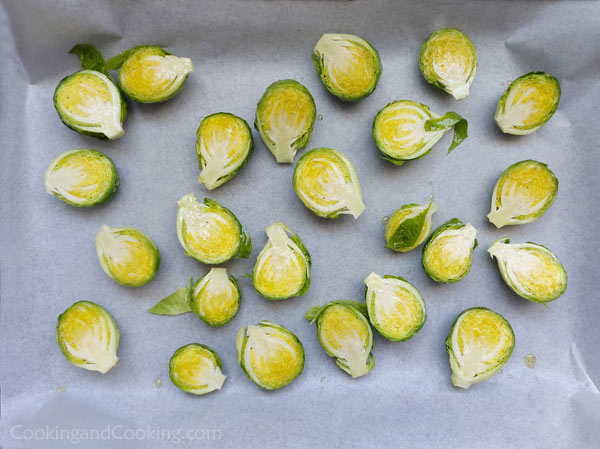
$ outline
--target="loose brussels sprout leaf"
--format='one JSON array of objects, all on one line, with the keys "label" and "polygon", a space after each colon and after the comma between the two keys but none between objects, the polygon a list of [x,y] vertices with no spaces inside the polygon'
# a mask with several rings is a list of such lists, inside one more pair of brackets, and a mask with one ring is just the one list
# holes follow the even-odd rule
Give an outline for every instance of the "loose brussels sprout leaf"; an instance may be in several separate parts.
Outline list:
[{"label": "loose brussels sprout leaf", "polygon": [[316,44],[312,58],[322,82],[328,91],[342,100],[349,101],[357,101],[371,94],[376,88],[382,69],[379,54],[373,46],[365,40],[357,36],[345,34],[324,34]]},{"label": "loose brussels sprout leaf", "polygon": [[96,250],[101,267],[108,276],[121,285],[133,287],[141,286],[153,279],[159,267],[160,261],[159,251],[151,239],[140,231],[133,228],[121,227],[113,228],[103,225],[96,236]]},{"label": "loose brussels sprout leaf", "polygon": [[226,378],[222,373],[222,368],[221,361],[217,353],[212,349],[204,344],[192,343],[179,348],[172,356],[169,363],[169,376],[174,385],[186,392],[197,395],[203,395],[212,392],[216,390],[220,390]]},{"label": "loose brussels sprout leaf", "polygon": [[58,318],[58,324],[56,330],[56,339],[61,350],[69,362],[78,367],[103,373],[110,371],[118,362],[117,352],[119,343],[119,330],[113,318],[103,307],[88,301],[79,301],[67,308]]},{"label": "loose brussels sprout leaf", "polygon": [[511,244],[508,237],[504,237],[495,241],[488,249],[489,254],[497,259],[499,271],[507,285],[518,295],[533,302],[542,303],[553,301],[565,292],[567,285],[567,274],[564,268],[553,253],[545,247],[531,242]]},{"label": "loose brussels sprout leaf", "polygon": [[251,243],[250,236],[245,227],[241,225],[237,218],[232,212],[215,201],[205,198],[203,204],[198,202],[195,195],[191,193],[182,197],[178,202],[177,225],[177,232],[179,240],[187,255],[196,259],[205,264],[221,264],[235,257],[248,258],[251,251]]},{"label": "loose brussels sprout leaf", "polygon": [[543,126],[552,116],[558,107],[561,91],[558,79],[544,72],[531,72],[514,80],[500,98],[494,118],[500,129],[505,133],[516,135],[524,135],[533,133]]},{"label": "loose brussels sprout leaf", "polygon": [[198,317],[208,324],[214,326],[222,326],[232,320],[239,310],[241,299],[241,293],[236,279],[232,276],[228,276],[227,268],[212,268],[209,272],[194,284],[193,291],[190,300],[191,309]]},{"label": "loose brussels sprout leaf", "polygon": [[364,304],[360,308],[356,307],[354,302],[346,301],[333,301],[322,307],[316,306],[307,312],[306,317],[312,324],[316,322],[318,338],[323,348],[329,356],[334,358],[339,368],[355,378],[365,375],[374,367],[375,362],[371,351],[373,346],[373,336],[371,328],[365,315]]},{"label": "loose brussels sprout leaf", "polygon": [[178,315],[190,312],[192,311],[191,307],[192,291],[192,276],[190,278],[187,286],[180,288],[170,295],[162,299],[154,306],[148,310],[148,312],[159,315]]},{"label": "loose brussels sprout leaf", "polygon": [[69,52],[70,54],[74,54],[78,56],[80,60],[83,69],[101,72],[108,76],[108,73],[104,59],[100,51],[95,46],[88,44],[76,44]]},{"label": "loose brussels sprout leaf", "polygon": [[420,69],[425,79],[430,83],[452,95],[457,100],[463,99],[469,95],[469,88],[472,83],[476,73],[477,56],[475,47],[466,35],[459,30],[451,28],[445,28],[432,33],[422,47],[420,55]]},{"label": "loose brussels sprout leaf", "polygon": [[381,276],[373,272],[364,280],[366,287],[365,298],[370,322],[379,332],[383,336],[392,341],[402,341],[410,339],[419,331],[426,321],[426,312],[424,300],[418,290],[411,284],[402,278],[387,275]]},{"label": "loose brussels sprout leaf", "polygon": [[65,151],[54,159],[45,173],[45,186],[46,192],[73,206],[80,207],[87,207],[97,205],[107,201],[118,188],[119,184],[119,178],[114,163],[105,155],[97,151],[85,149]]},{"label": "loose brussels sprout leaf", "polygon": [[259,133],[264,143],[275,157],[278,163],[292,163],[297,152],[306,146],[313,130],[316,116],[316,108],[313,97],[305,86],[294,80],[289,79],[275,82],[269,86],[257,104],[255,127]]},{"label": "loose brussels sprout leaf", "polygon": [[532,160],[525,160],[512,165],[505,170],[497,182],[492,193],[491,210],[487,216],[488,220],[498,228],[508,225],[515,225],[529,223],[541,217],[552,204],[558,190],[558,180],[553,173],[545,164]]},{"label": "loose brussels sprout leaf", "polygon": [[404,205],[393,214],[390,218],[385,221],[385,231],[386,247],[401,252],[407,252],[412,250],[424,242],[431,232],[432,226],[432,216],[438,209],[437,205],[433,202],[433,197],[430,197],[429,203],[425,205],[411,204]]},{"label": "loose brussels sprout leaf", "polygon": [[358,218],[364,210],[365,206],[362,200],[362,192],[356,172],[350,161],[340,152],[327,148],[318,148],[308,152],[300,158],[294,171],[293,180],[293,186],[298,196],[305,206],[318,216],[328,218],[336,218],[341,214],[352,214],[354,218]]},{"label": "loose brussels sprout leaf", "polygon": [[447,154],[449,154],[468,137],[468,123],[466,119],[454,112],[447,112],[444,116],[430,119],[425,122],[425,131],[446,131],[453,127],[454,127],[454,131],[452,143],[448,149]]},{"label": "loose brussels sprout leaf", "polygon": [[511,356],[515,342],[514,332],[506,319],[499,314],[487,308],[479,307],[465,310],[457,318],[452,327],[446,340],[446,345],[452,372],[451,380],[454,386],[467,389],[473,384],[484,380],[490,377],[501,369]]},{"label": "loose brussels sprout leaf", "polygon": [[269,321],[262,321],[256,325],[251,325],[240,329],[236,336],[236,343],[239,364],[250,380],[260,387],[269,390],[275,390],[286,386],[303,372],[305,357],[303,346],[297,337],[287,329],[280,325]]},{"label": "loose brussels sprout leaf", "polygon": [[422,262],[424,268],[427,273],[434,281],[444,283],[454,283],[459,281],[467,275],[471,268],[473,251],[477,244],[477,230],[469,223],[465,224],[456,218],[453,218],[435,230],[432,236],[423,249]]},{"label": "loose brussels sprout leaf", "polygon": [[232,114],[226,113],[217,113],[205,117],[201,122],[197,131],[197,142],[196,147],[199,165],[201,172],[198,178],[198,182],[205,185],[206,189],[211,190],[221,185],[236,175],[247,162],[253,151],[253,139],[251,131],[247,123],[242,119]]}]

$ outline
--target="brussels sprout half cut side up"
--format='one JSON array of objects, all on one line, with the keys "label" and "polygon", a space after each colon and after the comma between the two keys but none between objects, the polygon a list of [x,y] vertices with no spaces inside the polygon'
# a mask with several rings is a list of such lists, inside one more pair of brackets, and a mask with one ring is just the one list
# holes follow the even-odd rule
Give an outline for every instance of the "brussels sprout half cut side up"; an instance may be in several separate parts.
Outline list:
[{"label": "brussels sprout half cut side up", "polygon": [[382,71],[382,67],[378,52],[369,42],[357,36],[346,34],[324,34],[314,47],[313,61],[317,72],[323,84],[330,93],[342,100],[349,101],[357,101],[369,95],[375,90]]},{"label": "brussels sprout half cut side up", "polygon": [[514,333],[508,321],[499,314],[487,308],[478,307],[465,310],[459,315],[452,326],[446,341],[446,345],[452,372],[451,381],[454,386],[466,389],[475,383],[480,382],[492,376],[504,366],[512,354],[515,342]]},{"label": "brussels sprout half cut side up", "polygon": [[488,220],[498,228],[508,225],[517,225],[531,222],[541,217],[552,204],[558,190],[558,180],[554,174],[545,164],[532,160],[526,160],[514,164],[507,168],[500,177],[495,186],[492,194],[491,209],[487,216]]},{"label": "brussels sprout half cut side up", "polygon": [[305,359],[304,348],[300,341],[292,332],[280,325],[269,321],[262,321],[256,325],[251,325],[240,329],[236,336],[236,344],[238,355],[238,361],[242,369],[251,381],[260,387],[267,390],[275,390],[286,386],[299,376],[303,371]]},{"label": "brussels sprout half cut side up", "polygon": [[269,86],[257,104],[255,123],[255,127],[267,147],[275,157],[278,163],[292,163],[298,150],[305,148],[313,131],[316,115],[316,108],[314,100],[307,88],[295,80],[288,79],[275,82]]},{"label": "brussels sprout half cut side up", "polygon": [[104,203],[115,193],[119,185],[119,179],[115,165],[107,156],[95,150],[79,149],[64,152],[55,158],[45,172],[45,188],[47,193],[53,195],[68,204],[77,207],[88,207]]},{"label": "brussels sprout half cut side up", "polygon": [[181,89],[187,77],[194,69],[191,59],[178,57],[158,46],[145,45],[135,47],[109,59],[106,63],[107,70],[119,70],[119,84],[124,93],[133,100],[144,103],[153,103],[166,101],[178,93]]},{"label": "brussels sprout half cut side up", "polygon": [[179,240],[187,255],[196,259],[205,264],[221,264],[235,257],[248,258],[251,251],[251,241],[249,233],[232,212],[215,201],[207,198],[201,204],[192,193],[182,197],[178,202],[177,225],[177,233]]},{"label": "brussels sprout half cut side up", "polygon": [[518,295],[530,301],[544,304],[554,300],[563,294],[567,286],[567,274],[564,268],[555,255],[545,247],[531,242],[510,244],[509,237],[504,237],[497,240],[489,247],[488,251],[492,258],[496,258],[501,276],[509,287]]},{"label": "brussels sprout half cut side up", "polygon": [[281,300],[302,295],[307,291],[310,285],[310,273],[311,259],[308,251],[299,237],[295,234],[283,223],[279,221],[272,224],[266,228],[268,240],[264,248],[258,256],[253,273],[253,283],[258,293],[268,299],[273,300]]},{"label": "brussels sprout half cut side up", "polygon": [[436,229],[423,250],[422,263],[426,272],[434,281],[444,283],[454,283],[459,281],[467,275],[471,268],[473,251],[477,245],[477,230],[469,223],[465,224],[457,218],[453,218]]},{"label": "brussels sprout half cut side up", "polygon": [[56,339],[61,350],[69,362],[78,367],[93,371],[97,371],[104,374],[111,370],[118,362],[117,352],[119,344],[119,330],[113,318],[104,308],[92,302],[86,301],[79,301],[72,305],[59,315],[56,331]]},{"label": "brussels sprout half cut side up", "polygon": [[293,186],[298,196],[305,206],[318,216],[326,218],[336,218],[341,214],[350,214],[356,219],[361,215],[365,208],[362,198],[362,192],[356,171],[351,163],[341,152],[328,148],[318,148],[308,152],[299,159],[293,174]]},{"label": "brussels sprout half cut side up", "polygon": [[532,72],[518,78],[511,83],[499,100],[494,118],[499,128],[505,133],[516,135],[525,135],[533,133],[543,126],[554,114],[559,104],[561,93],[560,84],[556,78],[544,72]]},{"label": "brussels sprout half cut side up", "polygon": [[340,300],[331,302],[324,306],[315,306],[307,312],[306,319],[317,325],[317,333],[320,344],[328,355],[334,358],[338,367],[354,378],[367,374],[375,366],[375,361],[371,351],[373,346],[373,334],[367,318],[367,311],[364,305],[357,302]]},{"label": "brussels sprout half cut side up", "polygon": [[247,123],[242,119],[232,114],[226,113],[216,113],[203,118],[197,130],[197,141],[196,148],[199,166],[201,172],[198,178],[198,182],[205,185],[208,190],[212,190],[221,185],[236,175],[247,162],[253,151],[253,139],[251,131]]},{"label": "brussels sprout half cut side up", "polygon": [[386,247],[399,252],[407,252],[413,250],[427,239],[431,232],[433,215],[438,209],[437,205],[433,202],[433,197],[430,197],[429,203],[425,205],[411,204],[403,205],[400,209],[396,210],[392,216],[385,220],[385,231]]},{"label": "brussels sprout half cut side up", "polygon": [[222,373],[222,368],[221,361],[217,353],[211,348],[205,345],[196,343],[191,343],[180,348],[174,353],[169,362],[169,375],[173,384],[185,392],[196,395],[202,395],[210,393],[216,390],[220,390],[226,378]]},{"label": "brussels sprout half cut side up", "polygon": [[458,29],[450,28],[445,28],[432,33],[422,47],[420,55],[420,69],[427,82],[447,92],[457,100],[465,98],[469,95],[469,88],[474,79],[476,73],[477,59],[476,48],[467,36]]}]

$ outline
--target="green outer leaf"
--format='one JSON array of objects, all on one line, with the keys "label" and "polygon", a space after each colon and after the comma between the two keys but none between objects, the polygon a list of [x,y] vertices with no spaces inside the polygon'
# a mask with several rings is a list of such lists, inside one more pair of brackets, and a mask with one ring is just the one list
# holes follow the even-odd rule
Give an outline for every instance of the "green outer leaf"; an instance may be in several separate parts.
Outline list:
[{"label": "green outer leaf", "polygon": [[239,310],[242,298],[242,293],[236,278],[230,274],[228,277],[236,289],[238,294],[237,308],[233,314],[229,318],[224,321],[220,322],[214,322],[209,320],[204,316],[199,313],[199,309],[196,306],[194,294],[198,284],[205,278],[208,273],[207,271],[202,277],[197,280],[191,288],[190,293],[189,300],[190,310],[200,318],[204,322],[209,325],[215,327],[219,327],[223,326],[231,321],[237,314]]},{"label": "green outer leaf", "polygon": [[191,343],[181,347],[177,349],[171,357],[169,363],[169,376],[173,384],[179,388],[183,391],[187,393],[198,395],[202,395],[210,393],[217,390],[212,390],[206,393],[196,392],[189,391],[186,387],[178,383],[177,382],[173,375],[174,369],[174,361],[177,356],[186,349],[191,346],[196,347],[200,347],[210,352],[214,356],[214,361],[222,373],[222,363],[220,358],[216,351],[210,347],[206,345],[198,343]]},{"label": "green outer leaf", "polygon": [[159,315],[179,315],[193,311],[190,306],[192,293],[192,277],[190,277],[187,286],[180,288],[173,293],[161,300],[151,308],[147,310],[148,312]]},{"label": "green outer leaf", "polygon": [[92,70],[100,72],[110,77],[106,68],[104,59],[100,51],[95,46],[88,44],[76,44],[69,52],[70,54],[74,54],[78,56],[81,62],[82,68],[85,70]]},{"label": "green outer leaf", "polygon": [[442,131],[454,126],[454,131],[453,140],[448,150],[447,154],[449,154],[461,143],[468,137],[467,131],[468,127],[468,123],[466,119],[454,112],[447,112],[445,115],[439,118],[433,118],[426,121],[424,126],[426,131]]},{"label": "green outer leaf", "polygon": [[[409,248],[413,246],[420,236],[428,214],[432,204],[432,201],[429,202],[429,207],[420,214],[415,217],[407,219],[401,222],[394,232],[392,236],[386,244],[385,247],[397,251],[405,252],[407,248]],[[414,203],[412,204],[403,205],[399,210],[421,206],[418,204]]]}]

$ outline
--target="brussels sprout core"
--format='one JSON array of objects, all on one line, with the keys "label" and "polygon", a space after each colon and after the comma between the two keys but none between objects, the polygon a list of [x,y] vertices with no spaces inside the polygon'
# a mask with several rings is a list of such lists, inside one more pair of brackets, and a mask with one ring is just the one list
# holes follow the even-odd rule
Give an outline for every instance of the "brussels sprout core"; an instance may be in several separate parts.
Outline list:
[{"label": "brussels sprout core", "polygon": [[393,214],[385,223],[385,231],[386,247],[401,252],[407,252],[419,246],[430,234],[432,227],[432,216],[438,209],[437,205],[433,202],[432,196],[428,204],[421,206],[417,204],[412,204],[404,205]]},{"label": "brussels sprout core", "polygon": [[203,395],[212,392],[216,390],[220,390],[226,378],[222,373],[222,368],[220,359],[218,355],[214,350],[207,346],[202,344],[192,343],[179,348],[172,356],[169,363],[169,374],[173,384],[185,392],[197,395]]},{"label": "brussels sprout core", "polygon": [[221,326],[229,322],[237,313],[239,309],[241,298],[241,294],[235,278],[228,276],[227,268],[212,268],[207,274],[195,283],[190,301],[192,311],[208,324],[215,326]]}]

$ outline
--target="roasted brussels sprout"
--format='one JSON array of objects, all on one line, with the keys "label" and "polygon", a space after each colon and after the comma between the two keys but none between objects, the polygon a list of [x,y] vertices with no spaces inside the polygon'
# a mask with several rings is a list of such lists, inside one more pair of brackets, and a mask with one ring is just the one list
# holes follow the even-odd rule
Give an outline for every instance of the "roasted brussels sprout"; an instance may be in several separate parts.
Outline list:
[{"label": "roasted brussels sprout", "polygon": [[238,355],[238,361],[245,374],[258,386],[267,390],[276,390],[289,384],[303,372],[305,358],[304,349],[300,341],[292,332],[280,325],[269,321],[262,321],[255,325],[251,325],[240,329],[236,336],[236,344]]},{"label": "roasted brussels sprout", "polygon": [[207,198],[204,199],[204,204],[200,203],[192,193],[182,197],[178,202],[177,225],[177,232],[179,240],[187,255],[196,259],[205,264],[221,264],[235,257],[248,258],[251,251],[251,241],[249,233],[232,212],[215,201]]},{"label": "roasted brussels sprout", "polygon": [[381,276],[373,272],[364,280],[366,287],[365,300],[370,322],[381,335],[392,341],[403,341],[412,338],[422,327],[426,320],[426,312],[424,300],[418,290],[404,278],[387,275]]},{"label": "roasted brussels sprout", "polygon": [[361,215],[365,208],[362,198],[362,192],[356,172],[352,164],[342,153],[330,148],[318,148],[308,152],[299,159],[295,168],[293,176],[293,186],[298,196],[305,206],[318,216],[326,218],[336,218],[341,214],[351,214],[355,219]]},{"label": "roasted brussels sprout", "polygon": [[230,113],[218,113],[207,116],[203,119],[198,127],[196,148],[199,166],[201,172],[198,178],[198,182],[205,185],[206,189],[211,190],[221,185],[236,175],[247,162],[253,151],[253,139],[251,131],[247,123],[242,119]]},{"label": "roasted brussels sprout", "polygon": [[558,107],[561,91],[558,79],[544,72],[532,72],[518,78],[511,83],[499,100],[494,118],[499,128],[505,133],[516,135],[524,135],[533,133],[543,126],[552,116]]},{"label": "roasted brussels sprout", "polygon": [[316,115],[316,108],[313,97],[305,86],[294,80],[288,79],[275,82],[269,86],[257,104],[256,114],[254,126],[259,133],[264,143],[275,157],[278,163],[292,163],[297,151],[306,147],[314,127]]},{"label": "roasted brussels sprout", "polygon": [[109,313],[102,307],[92,302],[86,301],[79,301],[72,305],[59,315],[56,331],[56,339],[61,350],[69,362],[76,366],[88,370],[106,373],[112,369],[118,362],[117,352],[119,344],[119,331],[116,323]]},{"label": "roasted brussels sprout", "polygon": [[61,119],[66,126],[79,133],[103,139],[116,139],[125,134],[122,125],[126,116],[126,105],[119,90],[108,73],[102,55],[94,46],[86,44],[79,44],[71,49],[69,53],[76,54],[80,59],[84,70],[75,73],[61,80],[54,93],[54,105]]},{"label": "roasted brussels sprout", "polygon": [[426,272],[434,281],[444,283],[454,283],[459,281],[467,275],[471,268],[473,250],[478,246],[476,229],[469,223],[465,224],[455,217],[436,229],[423,250],[422,263]]},{"label": "roasted brussels sprout", "polygon": [[153,279],[160,265],[160,257],[158,249],[150,238],[140,231],[133,228],[123,227],[113,228],[103,225],[95,238],[96,250],[102,270],[113,280],[124,286],[135,287],[143,285]]},{"label": "roasted brussels sprout", "polygon": [[315,306],[307,312],[306,319],[317,325],[317,333],[320,344],[328,355],[334,358],[337,366],[355,379],[366,374],[375,366],[375,361],[371,351],[373,346],[373,334],[367,318],[367,311],[365,305],[352,301],[339,301],[330,302],[324,306]]},{"label": "roasted brussels sprout", "polygon": [[552,204],[558,190],[558,180],[550,169],[545,164],[532,160],[525,160],[512,165],[505,170],[497,182],[492,193],[491,210],[487,216],[488,220],[498,228],[508,225],[515,225],[529,223],[541,217]]},{"label": "roasted brussels sprout", "polygon": [[323,84],[329,92],[342,100],[349,101],[357,101],[369,95],[375,90],[382,71],[382,67],[378,52],[369,42],[357,36],[346,34],[324,34],[314,47],[313,61],[317,72]]},{"label": "roasted brussels sprout", "polygon": [[216,351],[205,345],[196,343],[191,343],[180,348],[174,353],[169,362],[169,375],[173,384],[185,392],[197,395],[202,395],[207,394],[216,390],[220,390],[226,378],[222,373],[221,361]]},{"label": "roasted brussels sprout", "polygon": [[166,101],[178,93],[181,89],[187,77],[194,69],[191,59],[177,57],[159,46],[141,45],[130,49],[108,60],[105,67],[109,70],[119,70],[119,84],[124,93],[133,100],[144,103],[153,103]]},{"label": "roasted brussels sprout", "polygon": [[410,204],[404,205],[385,221],[385,231],[386,247],[401,252],[407,252],[412,250],[424,242],[431,232],[432,226],[432,216],[438,209],[437,205],[433,202],[433,197],[431,197],[428,204],[422,206],[417,204]]},{"label": "roasted brussels sprout", "polygon": [[504,237],[495,241],[488,249],[489,254],[497,260],[499,270],[506,284],[518,295],[530,301],[540,303],[546,303],[556,299],[563,294],[567,286],[567,274],[564,268],[553,253],[545,247],[531,242],[511,244],[509,237]]},{"label": "roasted brussels sprout", "polygon": [[45,172],[45,186],[46,192],[75,207],[87,207],[97,205],[106,202],[119,187],[119,179],[115,165],[107,156],[95,150],[78,149],[64,152],[55,158]]},{"label": "roasted brussels sprout", "polygon": [[427,82],[449,93],[457,100],[463,99],[469,95],[469,88],[476,74],[477,56],[475,47],[468,37],[458,29],[446,28],[433,32],[422,47],[420,55],[420,69]]},{"label": "roasted brussels sprout", "polygon": [[466,389],[473,384],[489,378],[501,369],[511,356],[515,342],[514,333],[508,321],[498,313],[483,307],[477,307],[464,310],[454,322],[446,340],[446,345],[452,372],[451,381],[454,386]]}]

